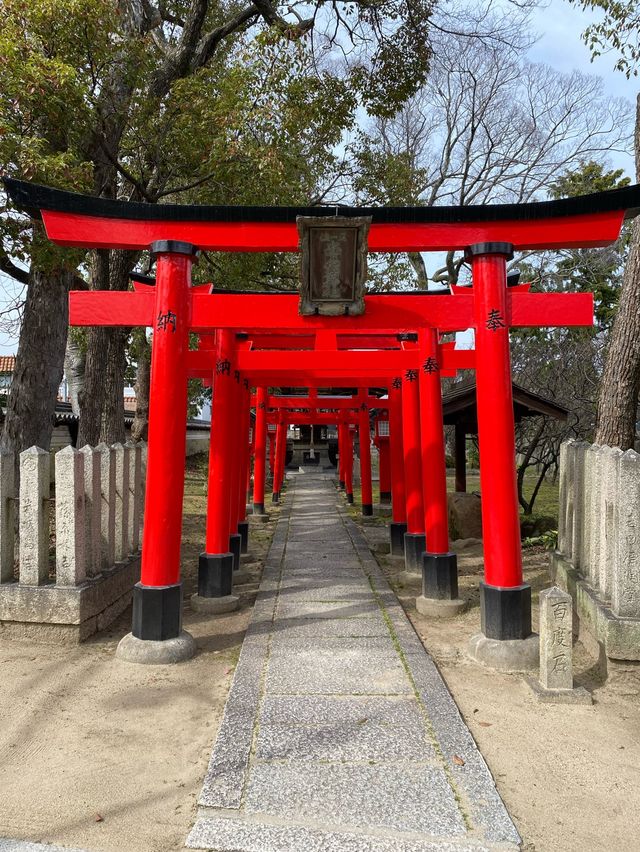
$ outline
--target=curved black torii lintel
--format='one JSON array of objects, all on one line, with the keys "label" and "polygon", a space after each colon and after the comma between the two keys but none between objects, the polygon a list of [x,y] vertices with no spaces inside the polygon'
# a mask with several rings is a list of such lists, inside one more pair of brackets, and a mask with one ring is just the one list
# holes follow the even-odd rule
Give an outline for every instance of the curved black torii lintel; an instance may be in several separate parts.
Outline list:
[{"label": "curved black torii lintel", "polygon": [[624,219],[634,218],[640,211],[640,184],[579,196],[537,202],[454,206],[404,206],[356,207],[339,205],[323,206],[284,206],[155,204],[107,199],[70,192],[11,178],[2,178],[8,193],[15,205],[29,211],[56,211],[87,216],[132,220],[202,222],[237,222],[294,223],[299,216],[326,217],[355,217],[370,216],[375,224],[419,224],[484,222],[495,222],[503,220],[536,220],[560,217],[624,211]]},{"label": "curved black torii lintel", "polygon": [[299,217],[371,217],[368,251],[382,252],[459,250],[474,244],[502,242],[521,249],[604,246],[617,239],[623,219],[635,217],[640,211],[640,185],[576,197],[522,204],[495,204],[462,206],[370,207],[328,206],[321,207],[152,204],[98,198],[55,189],[4,177],[5,188],[15,205],[43,218],[49,238],[58,244],[82,247],[144,249],[157,240],[180,240],[203,249],[223,251],[297,251],[300,243],[295,221]]}]

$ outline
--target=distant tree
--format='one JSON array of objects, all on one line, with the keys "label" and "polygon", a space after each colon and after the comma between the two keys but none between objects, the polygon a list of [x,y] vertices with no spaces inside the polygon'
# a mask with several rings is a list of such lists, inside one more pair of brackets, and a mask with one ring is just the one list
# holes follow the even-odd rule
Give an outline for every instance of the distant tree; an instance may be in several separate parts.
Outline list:
[{"label": "distant tree", "polygon": [[[640,281],[640,217],[636,217],[631,230],[630,245],[618,308],[612,329],[598,400],[596,441],[600,444],[629,449],[635,445],[640,387]],[[629,78],[637,76],[640,65],[640,8],[635,0],[568,0],[585,9],[596,9],[604,15],[584,31],[583,37],[594,58],[608,52],[616,56],[615,67]],[[636,103],[635,144],[636,179],[640,182],[640,94]]]},{"label": "distant tree", "polygon": [[[561,443],[569,438],[594,440],[597,394],[602,370],[607,334],[620,292],[628,242],[628,228],[614,246],[604,249],[571,249],[558,252],[539,252],[520,265],[523,280],[531,281],[534,290],[562,292],[590,292],[594,294],[596,322],[595,329],[515,329],[511,331],[512,368],[515,380],[528,389],[552,400],[569,411],[565,422],[549,417],[522,420],[517,429],[516,442],[518,454],[518,495],[525,514],[532,513],[539,488],[546,476],[557,471]],[[549,190],[552,197],[564,197],[614,189],[628,183],[621,170],[605,170],[601,164],[590,161],[560,175]],[[525,475],[536,471],[536,483],[529,498],[525,493]]]},{"label": "distant tree", "polygon": [[[250,0],[245,6],[212,0],[55,0],[4,0],[0,50],[0,167],[5,173],[106,198],[125,198],[152,203],[198,199],[232,203],[314,202],[336,181],[319,167],[335,159],[332,152],[352,118],[357,101],[376,113],[391,112],[425,80],[430,64],[429,26],[432,0],[384,0],[375,4],[273,3],[268,0]],[[31,221],[4,205],[0,222],[3,236],[0,269],[26,288],[20,341],[2,441],[6,448],[16,450],[35,442],[48,447],[55,396],[62,373],[66,338],[66,296],[71,286],[118,290],[129,287],[128,274],[140,258],[132,252],[65,253],[49,247]],[[87,331],[84,386],[80,394],[80,442],[114,441],[123,438],[123,388],[128,330],[99,328]]]},{"label": "distant tree", "polygon": [[[375,117],[366,132],[360,133],[354,146],[356,194],[361,202],[422,205],[524,202],[545,198],[561,175],[612,150],[627,149],[632,121],[631,108],[627,101],[606,98],[600,79],[577,72],[565,75],[543,65],[532,65],[523,58],[523,49],[527,44],[527,30],[522,30],[520,44],[492,45],[455,35],[440,35],[433,48],[438,57],[427,84],[392,117]],[[409,256],[413,273],[404,265],[405,285],[425,288],[429,280],[440,282],[457,281],[462,258],[450,252],[444,267],[429,275],[420,253]],[[386,269],[380,268],[379,280],[384,283]]]}]

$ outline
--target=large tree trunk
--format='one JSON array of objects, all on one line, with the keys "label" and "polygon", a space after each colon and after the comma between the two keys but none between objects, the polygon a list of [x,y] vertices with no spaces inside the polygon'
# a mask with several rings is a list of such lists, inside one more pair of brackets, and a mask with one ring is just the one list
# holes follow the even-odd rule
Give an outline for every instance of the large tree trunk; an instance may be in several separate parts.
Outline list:
[{"label": "large tree trunk", "polygon": [[64,360],[64,372],[67,384],[67,390],[73,414],[79,417],[80,411],[79,395],[82,389],[84,381],[85,361],[85,353],[83,347],[70,327],[67,338],[67,342]]},{"label": "large tree trunk", "polygon": [[2,449],[18,453],[34,445],[49,450],[54,425],[55,407],[62,376],[68,325],[68,294],[75,280],[75,272],[66,270],[46,271],[31,269],[30,274],[16,360],[7,403],[7,410],[2,437]]},{"label": "large tree trunk", "polygon": [[[81,416],[78,443],[81,447],[86,443],[94,446],[101,441],[110,444],[125,441],[124,412],[124,377],[126,366],[126,347],[129,329],[117,328],[93,327],[88,330],[87,355],[86,359],[84,387],[80,397]],[[92,284],[93,289],[127,290],[129,281],[129,273],[139,254],[135,252],[113,251],[97,253]]]},{"label": "large tree trunk", "polygon": [[137,363],[135,391],[136,395],[136,410],[131,432],[132,440],[137,441],[146,440],[148,427],[151,360],[151,347],[146,337],[146,329],[139,329],[137,335],[140,339],[136,341],[136,348],[135,352]]},{"label": "large tree trunk", "polygon": [[[636,218],[633,225],[630,249],[624,275],[619,305],[612,329],[607,356],[599,393],[596,434],[596,443],[624,449],[633,448],[635,440],[637,410],[640,385],[640,219]],[[637,99],[635,138],[636,171],[640,180],[640,94]]]}]

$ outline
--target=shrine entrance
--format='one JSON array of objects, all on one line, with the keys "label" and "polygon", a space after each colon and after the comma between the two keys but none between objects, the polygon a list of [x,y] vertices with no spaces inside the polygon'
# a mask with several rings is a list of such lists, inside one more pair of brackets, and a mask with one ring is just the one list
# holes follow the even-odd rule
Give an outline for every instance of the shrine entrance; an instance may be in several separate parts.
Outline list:
[{"label": "shrine entrance", "polygon": [[[274,497],[279,500],[286,437],[287,405],[269,406],[269,387],[295,387],[314,388],[357,389],[358,409],[332,403],[341,451],[339,476],[349,494],[354,428],[360,435],[363,515],[372,512],[370,461],[370,388],[384,388],[388,394],[389,488],[392,503],[391,548],[423,571],[423,598],[430,606],[458,606],[456,557],[449,549],[442,411],[441,376],[475,368],[484,541],[484,578],[481,584],[481,638],[490,645],[531,643],[531,589],[523,580],[515,470],[515,438],[509,344],[510,327],[591,326],[594,300],[590,294],[530,293],[528,285],[508,286],[507,263],[515,250],[606,246],[618,237],[624,216],[636,214],[640,199],[638,187],[543,203],[454,208],[285,208],[149,205],[89,198],[6,179],[7,190],[16,204],[41,213],[49,238],[62,246],[149,250],[158,262],[155,287],[137,283],[133,292],[71,292],[70,321],[72,325],[150,326],[153,330],[147,484],[140,581],[134,591],[132,642],[157,642],[181,649],[182,658],[193,652],[181,624],[180,540],[184,473],[184,458],[188,376],[198,376],[214,384],[205,551],[200,556],[198,599],[216,601],[232,596],[235,555],[246,540],[245,496],[250,467],[249,414],[255,387],[253,512],[263,513],[269,419],[275,423]],[[358,242],[334,266],[363,263],[368,252],[464,250],[472,273],[472,287],[451,286],[451,293],[399,293],[362,295],[341,286],[331,294],[332,309],[323,314],[312,277],[302,295],[230,294],[207,286],[191,287],[191,268],[199,250],[296,252],[305,238],[304,219],[333,229],[337,216],[367,230],[365,248]],[[443,335],[473,328],[476,350],[457,350]],[[316,422],[324,408],[309,405],[309,419]],[[189,334],[199,334],[199,349],[189,350]]]}]

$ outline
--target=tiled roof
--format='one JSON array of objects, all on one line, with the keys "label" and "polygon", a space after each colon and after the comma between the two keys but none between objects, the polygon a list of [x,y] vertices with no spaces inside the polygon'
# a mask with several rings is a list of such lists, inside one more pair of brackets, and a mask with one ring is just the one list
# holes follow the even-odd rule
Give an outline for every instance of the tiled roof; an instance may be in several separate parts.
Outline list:
[{"label": "tiled roof", "polygon": [[6,355],[4,356],[0,356],[0,373],[12,373],[15,365],[15,355]]}]

